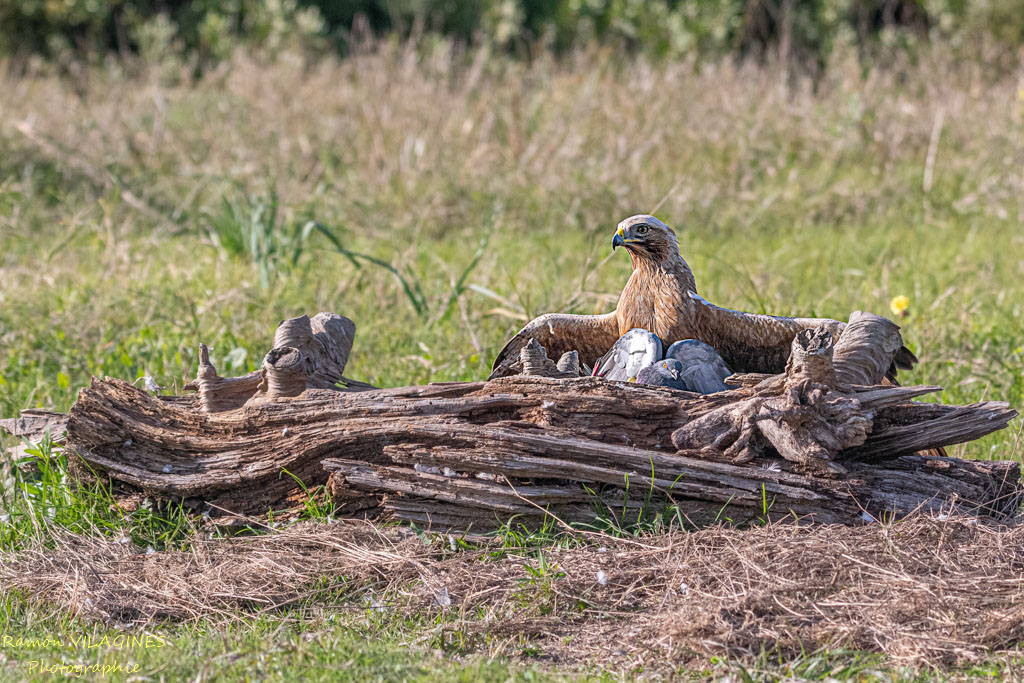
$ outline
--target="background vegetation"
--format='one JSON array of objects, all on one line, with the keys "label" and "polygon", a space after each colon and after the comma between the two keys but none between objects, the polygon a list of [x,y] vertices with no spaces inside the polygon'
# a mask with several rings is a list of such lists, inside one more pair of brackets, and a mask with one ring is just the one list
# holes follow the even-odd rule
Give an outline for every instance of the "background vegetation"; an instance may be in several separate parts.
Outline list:
[{"label": "background vegetation", "polygon": [[[908,296],[903,335],[923,363],[906,381],[943,385],[942,402],[998,399],[1024,404],[1024,71],[1019,53],[1024,15],[1013,1],[899,3],[820,0],[812,2],[362,2],[306,3],[235,1],[119,3],[106,0],[0,1],[0,50],[7,75],[0,104],[0,417],[33,406],[65,411],[93,374],[136,381],[148,374],[171,392],[196,375],[198,342],[209,344],[222,375],[256,368],[279,320],[302,312],[335,311],[352,317],[360,327],[348,374],[382,386],[483,378],[502,343],[523,321],[544,311],[610,311],[630,268],[624,254],[608,255],[612,229],[623,216],[652,210],[675,227],[702,294],[717,303],[751,311],[844,317],[857,308],[888,314],[893,297]],[[244,669],[283,679],[340,651],[352,676],[536,678],[549,674],[470,658],[453,667],[432,652],[452,652],[424,622],[330,622],[309,636],[298,614],[227,628],[211,621],[168,632],[183,652],[195,638],[207,645],[194,659],[147,654],[152,672],[238,676]],[[27,455],[34,467],[0,466],[0,544],[4,550],[42,548],[68,529],[133,541],[140,551],[187,545],[192,522],[171,511],[117,511],[101,492],[70,489],[59,452],[46,445]],[[838,650],[790,659],[769,651],[742,665],[717,660],[692,675],[724,675],[754,665],[757,675],[872,678],[886,662]],[[104,626],[58,614],[10,592],[0,595],[0,631],[25,635],[106,632]],[[1011,429],[955,451],[969,458],[1021,458],[1018,419]],[[517,552],[530,556],[554,540],[507,535]],[[925,672],[884,669],[912,681]]]},{"label": "background vegetation", "polygon": [[308,54],[347,54],[378,35],[399,38],[445,37],[461,44],[486,45],[521,56],[541,54],[551,48],[560,53],[598,43],[659,57],[697,56],[704,59],[733,55],[747,58],[780,55],[818,73],[837,47],[853,45],[864,55],[881,56],[896,51],[914,50],[927,41],[941,41],[961,55],[1006,65],[1005,56],[1024,44],[1024,16],[1019,0],[621,0],[202,0],[194,3],[178,0],[0,0],[0,51],[17,56],[19,66],[29,54],[39,54],[65,61],[83,57],[99,60],[110,54],[166,59],[174,55],[201,71],[222,62],[240,45],[271,58],[284,49],[300,48]]},{"label": "background vegetation", "polygon": [[[503,341],[524,320],[545,311],[610,311],[629,272],[628,258],[608,258],[612,228],[621,217],[653,209],[676,229],[702,293],[715,302],[752,311],[840,317],[861,308],[888,314],[892,297],[909,296],[903,334],[923,363],[907,380],[943,384],[947,402],[1022,397],[1021,349],[1024,86],[1015,76],[993,81],[939,49],[865,73],[853,50],[834,62],[814,86],[758,67],[659,62],[594,51],[526,63],[482,48],[465,55],[442,42],[429,49],[398,43],[340,61],[277,60],[272,66],[238,55],[224,68],[190,81],[166,80],[162,63],[135,77],[96,67],[83,80],[51,75],[12,81],[0,110],[0,269],[0,412],[8,416],[31,405],[65,410],[92,374],[136,379],[147,373],[171,391],[195,375],[197,343],[208,342],[222,371],[234,374],[258,366],[277,321],[302,311],[337,310],[360,325],[350,372],[379,386],[482,378]],[[968,447],[973,457],[1012,453],[1017,435],[1007,432]]]}]

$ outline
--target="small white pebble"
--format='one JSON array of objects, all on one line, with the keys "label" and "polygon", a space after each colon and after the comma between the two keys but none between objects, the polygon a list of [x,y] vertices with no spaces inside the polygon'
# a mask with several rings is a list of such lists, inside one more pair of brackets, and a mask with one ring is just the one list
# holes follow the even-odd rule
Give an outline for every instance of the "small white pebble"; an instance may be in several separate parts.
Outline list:
[{"label": "small white pebble", "polygon": [[152,546],[147,546],[145,553],[148,556],[154,555],[156,552]]},{"label": "small white pebble", "polygon": [[689,585],[684,582],[680,582],[679,589],[683,594],[689,594]]},{"label": "small white pebble", "polygon": [[435,466],[428,466],[417,463],[414,466],[414,470],[418,472],[436,474],[440,474],[441,470]]},{"label": "small white pebble", "polygon": [[457,471],[447,467],[442,468],[442,474],[446,477],[455,477],[459,476]]},{"label": "small white pebble", "polygon": [[596,575],[597,581],[600,585],[605,586],[608,582],[608,578],[606,574],[603,570],[598,570]]},{"label": "small white pebble", "polygon": [[165,473],[169,473],[172,471],[172,467],[169,463],[162,468],[162,472]]},{"label": "small white pebble", "polygon": [[290,431],[288,427],[284,427],[282,430],[282,437],[286,437],[289,435]]},{"label": "small white pebble", "polygon": [[549,409],[554,407],[555,403],[552,401],[544,401],[542,404],[542,408],[545,409]]},{"label": "small white pebble", "polygon": [[600,546],[597,550],[598,553],[605,553],[607,552],[607,548],[603,546],[601,548]]},{"label": "small white pebble", "polygon": [[133,441],[130,439],[129,439],[124,442],[124,446],[129,447],[133,445]]}]

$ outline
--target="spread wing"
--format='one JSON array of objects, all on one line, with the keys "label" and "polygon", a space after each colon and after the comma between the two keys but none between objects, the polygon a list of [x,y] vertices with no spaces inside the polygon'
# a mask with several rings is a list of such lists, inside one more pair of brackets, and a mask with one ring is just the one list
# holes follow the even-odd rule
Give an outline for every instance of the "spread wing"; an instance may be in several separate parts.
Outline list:
[{"label": "spread wing", "polygon": [[[711,345],[734,371],[778,374],[784,372],[794,337],[800,330],[825,325],[837,340],[846,327],[846,323],[830,319],[816,318],[795,318],[745,313],[715,306],[691,291],[689,295],[693,304],[694,336]],[[913,353],[903,345],[897,327],[893,324],[893,336],[898,343],[886,375],[894,379],[897,370],[910,370],[917,361]],[[880,377],[873,380],[881,381]]]},{"label": "spread wing", "polygon": [[589,366],[612,347],[619,337],[615,311],[604,315],[545,314],[529,322],[504,346],[495,359],[489,379],[515,374],[509,366],[518,360],[520,351],[533,338],[546,349],[548,357],[556,361],[566,352],[577,350],[580,362]]}]

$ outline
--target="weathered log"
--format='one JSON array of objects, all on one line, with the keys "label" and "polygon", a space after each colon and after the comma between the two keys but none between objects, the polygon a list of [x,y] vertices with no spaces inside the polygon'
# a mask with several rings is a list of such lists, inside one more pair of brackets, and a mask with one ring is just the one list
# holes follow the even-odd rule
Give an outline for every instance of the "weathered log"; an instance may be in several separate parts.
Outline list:
[{"label": "weathered log", "polygon": [[[1000,402],[951,407],[911,401],[939,387],[876,386],[893,359],[866,340],[888,337],[889,329],[865,315],[848,340],[809,330],[796,339],[786,375],[734,377],[737,388],[707,396],[575,375],[584,370],[571,356],[553,364],[540,349],[523,350],[522,368],[553,377],[515,376],[491,381],[356,391],[338,385],[360,386],[341,376],[354,331],[285,321],[260,371],[235,380],[218,377],[205,353],[199,366],[198,397],[156,397],[119,380],[94,380],[79,396],[68,421],[68,443],[81,459],[122,486],[161,499],[177,499],[249,515],[297,504],[311,485],[326,484],[343,514],[376,514],[448,528],[487,528],[511,516],[538,517],[549,512],[566,521],[633,517],[668,500],[684,515],[697,523],[724,515],[735,520],[754,516],[849,523],[947,506],[1000,518],[1016,514],[1022,498],[1019,466],[1010,462],[973,462],[911,455],[922,449],[968,441],[1004,427],[1017,414]],[[331,344],[349,345],[338,353]]]},{"label": "weathered log", "polygon": [[48,435],[54,443],[63,444],[64,440],[68,415],[45,410],[29,409],[21,412],[18,418],[0,419],[0,433],[5,432],[17,438],[21,441],[6,450],[12,459],[17,461],[26,456],[27,444],[36,444],[40,442]]},{"label": "weathered log", "polygon": [[21,412],[18,418],[0,419],[0,428],[13,436],[37,442],[47,433],[54,439],[63,439],[69,415],[43,410],[29,409]]},{"label": "weathered log", "polygon": [[[305,388],[340,389],[339,384],[350,390],[370,389],[371,385],[346,378],[343,374],[355,337],[355,325],[349,318],[322,311],[311,319],[306,315],[286,320],[279,324],[275,333],[273,349],[268,355],[274,354],[270,365],[265,361],[260,370],[235,378],[221,378],[211,363],[206,345],[200,343],[200,360],[196,380],[185,385],[185,389],[197,390],[204,412],[221,412],[237,409],[256,396],[264,397],[278,395],[284,388],[281,381],[290,386],[288,395],[297,395]],[[282,362],[286,349],[292,349],[299,354],[287,356],[294,365],[287,370],[276,365]],[[284,379],[284,373],[290,374],[292,380]],[[268,387],[268,380],[277,384]]]},{"label": "weathered log", "polygon": [[[617,505],[627,487],[638,501],[646,488],[676,501],[684,514],[699,520],[725,505],[731,517],[760,514],[767,503],[770,517],[791,514],[820,521],[853,523],[866,511],[874,517],[904,513],[920,505],[937,508],[956,500],[962,509],[997,515],[1012,514],[1020,497],[1019,470],[1015,463],[978,463],[947,459],[929,480],[919,478],[930,465],[919,458],[906,460],[893,451],[881,462],[854,462],[843,478],[800,472],[798,465],[768,457],[740,465],[707,458],[702,451],[675,452],[670,435],[683,421],[753,393],[749,388],[706,397],[591,378],[559,379],[512,377],[485,383],[466,383],[348,393],[309,389],[299,397],[261,402],[228,412],[202,414],[183,402],[163,402],[123,382],[97,380],[79,396],[69,423],[70,442],[84,460],[120,481],[156,496],[205,501],[246,515],[293,504],[304,495],[290,473],[309,486],[326,481],[324,465],[335,474],[332,488],[349,508],[382,511],[399,518],[423,521],[427,509],[437,519],[466,519],[472,509],[477,527],[492,525],[498,515],[538,513],[531,504],[509,508],[509,492],[524,488],[527,501],[536,493],[530,486],[553,486],[576,503],[559,502],[555,510],[574,520],[594,515],[594,505]],[[899,412],[898,425],[919,410],[935,421],[960,408],[904,403],[878,410]],[[973,433],[987,433],[1005,424],[1015,413],[999,405],[988,404],[972,409],[990,415]],[[505,495],[487,501],[506,476]],[[867,440],[887,438],[885,430]],[[471,499],[462,487],[477,491]],[[908,388],[891,388],[905,396]]]},{"label": "weathered log", "polygon": [[861,385],[870,385],[881,384],[896,361],[896,357],[904,344],[898,327],[894,322],[877,315],[856,310],[850,315],[848,323],[836,345],[833,357],[837,379],[844,384]]}]

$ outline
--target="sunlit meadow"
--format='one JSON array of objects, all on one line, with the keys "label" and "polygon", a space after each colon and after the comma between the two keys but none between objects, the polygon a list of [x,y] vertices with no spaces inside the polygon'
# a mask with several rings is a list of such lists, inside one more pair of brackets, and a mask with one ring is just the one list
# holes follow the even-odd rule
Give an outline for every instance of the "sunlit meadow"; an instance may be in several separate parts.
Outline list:
[{"label": "sunlit meadow", "polygon": [[[651,211],[675,227],[702,294],[714,303],[750,311],[845,318],[856,309],[895,317],[922,364],[900,381],[944,386],[934,400],[959,403],[995,399],[1024,404],[1024,79],[989,80],[970,65],[956,64],[938,47],[881,72],[839,55],[814,84],[754,66],[652,63],[598,50],[525,62],[430,42],[421,48],[389,45],[344,60],[307,64],[297,57],[266,64],[240,55],[195,81],[171,68],[133,66],[86,70],[73,80],[45,74],[4,83],[0,103],[0,418],[32,406],[65,411],[94,374],[134,381],[147,374],[171,392],[195,376],[200,341],[209,344],[221,375],[239,374],[258,366],[281,318],[329,310],[355,319],[359,332],[346,375],[382,386],[484,378],[504,340],[526,319],[546,311],[610,311],[630,270],[627,256],[609,251],[613,227],[623,216]],[[1019,458],[1019,418],[1005,431],[952,451],[971,458]],[[23,626],[34,618],[5,603],[10,622]]]}]

